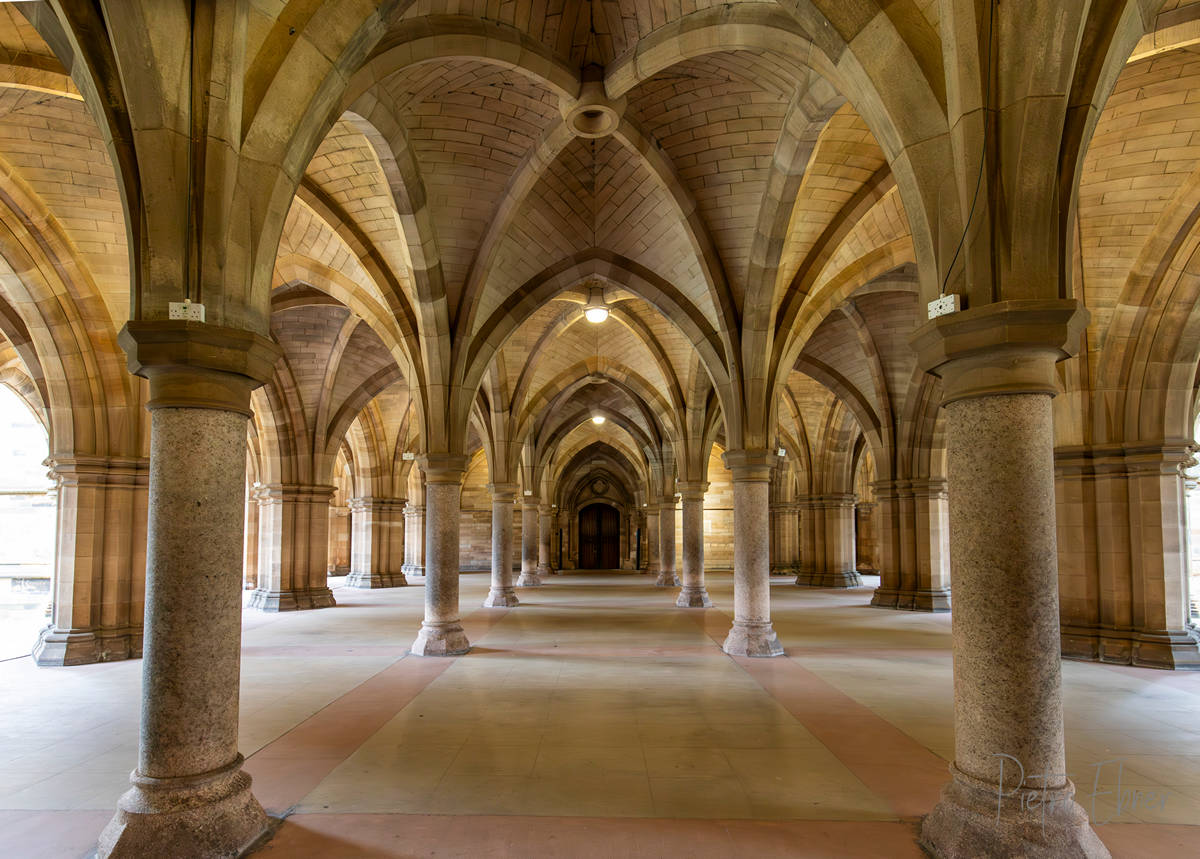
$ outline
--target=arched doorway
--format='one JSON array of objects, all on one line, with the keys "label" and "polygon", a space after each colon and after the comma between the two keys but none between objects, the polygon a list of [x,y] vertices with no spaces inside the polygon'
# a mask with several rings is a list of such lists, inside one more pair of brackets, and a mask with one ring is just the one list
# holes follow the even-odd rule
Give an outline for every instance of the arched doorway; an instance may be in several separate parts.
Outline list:
[{"label": "arched doorway", "polygon": [[604,503],[592,503],[579,511],[579,566],[583,569],[617,569],[620,565],[620,516],[616,509]]}]

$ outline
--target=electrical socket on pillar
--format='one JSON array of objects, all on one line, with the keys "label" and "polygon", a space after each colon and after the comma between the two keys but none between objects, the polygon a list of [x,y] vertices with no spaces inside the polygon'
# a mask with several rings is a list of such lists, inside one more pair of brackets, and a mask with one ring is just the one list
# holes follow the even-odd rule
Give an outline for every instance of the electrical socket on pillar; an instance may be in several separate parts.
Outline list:
[{"label": "electrical socket on pillar", "polygon": [[962,295],[952,293],[941,297],[938,299],[928,303],[928,318],[931,320],[938,317],[958,312],[962,310]]},{"label": "electrical socket on pillar", "polygon": [[200,322],[205,322],[205,308],[203,304],[190,302],[187,298],[181,302],[169,302],[169,320],[178,320]]}]

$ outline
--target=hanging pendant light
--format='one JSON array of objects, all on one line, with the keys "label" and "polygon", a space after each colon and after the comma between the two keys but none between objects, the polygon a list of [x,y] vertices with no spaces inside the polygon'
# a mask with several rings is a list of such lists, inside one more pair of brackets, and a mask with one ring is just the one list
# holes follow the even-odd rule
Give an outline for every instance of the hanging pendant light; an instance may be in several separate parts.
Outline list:
[{"label": "hanging pendant light", "polygon": [[600,414],[593,414],[591,418],[593,424],[598,426],[603,424],[606,419],[604,415]]},{"label": "hanging pendant light", "polygon": [[609,309],[604,300],[603,287],[599,285],[592,285],[589,289],[588,299],[584,309],[584,315],[588,322],[595,324],[603,323],[608,317]]}]

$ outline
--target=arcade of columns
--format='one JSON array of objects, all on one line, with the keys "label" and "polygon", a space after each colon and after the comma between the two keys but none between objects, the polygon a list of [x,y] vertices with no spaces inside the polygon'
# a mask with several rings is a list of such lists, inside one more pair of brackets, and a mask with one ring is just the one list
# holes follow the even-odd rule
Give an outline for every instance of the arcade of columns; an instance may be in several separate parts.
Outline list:
[{"label": "arcade of columns", "polygon": [[[458,2],[199,3],[47,1],[0,8],[0,369],[48,428],[60,505],[53,623],[36,645],[41,665],[143,657],[142,742],[131,784],[100,840],[100,856],[235,855],[267,830],[237,746],[242,566],[253,574],[252,606],[269,611],[333,608],[329,560],[356,587],[424,586],[425,615],[411,652],[428,657],[467,653],[458,590],[460,569],[491,568],[487,606],[520,608],[519,592],[580,561],[577,515],[589,503],[617,508],[621,567],[643,566],[682,608],[709,606],[704,566],[732,565],[735,593],[726,653],[764,658],[784,653],[769,613],[772,570],[809,587],[849,587],[877,569],[876,607],[941,612],[953,607],[956,749],[948,785],[922,825],[921,842],[935,855],[1107,856],[1066,780],[1026,785],[1053,798],[1052,808],[995,816],[995,749],[1020,758],[1029,774],[1065,772],[1059,656],[1167,669],[1200,667],[1187,605],[1182,468],[1192,453],[1200,324],[1194,268],[1200,200],[1200,102],[1193,54],[1200,9],[1160,0],[1079,3],[796,0],[740,3],[557,2],[544,15],[519,2],[468,14]],[[966,308],[927,322],[926,302],[955,294]],[[170,319],[171,302],[203,304],[204,321]]]}]

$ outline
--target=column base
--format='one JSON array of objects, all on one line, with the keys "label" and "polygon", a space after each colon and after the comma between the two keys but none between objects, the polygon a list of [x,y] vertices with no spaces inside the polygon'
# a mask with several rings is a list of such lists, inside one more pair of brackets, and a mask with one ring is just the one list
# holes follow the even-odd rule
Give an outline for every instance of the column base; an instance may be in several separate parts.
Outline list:
[{"label": "column base", "polygon": [[399,573],[387,573],[351,571],[345,583],[346,587],[365,589],[375,589],[407,586],[408,583],[403,572]]},{"label": "column base", "polygon": [[420,630],[410,650],[413,656],[455,656],[467,653],[470,649],[470,644],[459,620],[443,623],[435,623],[423,622]]},{"label": "column base", "polygon": [[770,622],[762,623],[746,623],[735,620],[722,646],[723,651],[728,655],[754,657],[775,657],[784,655],[784,651]]},{"label": "column base", "polygon": [[519,600],[513,588],[512,587],[496,588],[492,587],[489,592],[483,603],[483,607],[514,607],[519,605]]},{"label": "column base", "polygon": [[704,587],[692,587],[684,586],[678,596],[675,604],[677,607],[692,608],[708,608],[714,606],[711,599]]},{"label": "column base", "polygon": [[678,576],[675,572],[659,571],[655,583],[655,587],[675,587],[680,586],[680,581]]},{"label": "column base", "polygon": [[[922,823],[919,844],[937,859],[972,859],[983,856],[1020,856],[1029,859],[1110,859],[1111,854],[1092,829],[1086,811],[1073,799],[1075,786],[1068,781],[1066,787],[1043,791],[1040,786],[1021,789],[1010,796],[1007,790],[998,814],[998,786],[986,784],[959,771],[951,765],[954,778],[943,790],[940,801]],[[1035,801],[1023,808],[1022,798],[1027,791]]]},{"label": "column base", "polygon": [[241,769],[243,758],[239,754],[237,760],[224,769],[202,775],[168,779],[154,779],[134,773],[131,777],[134,786],[119,799],[117,812],[100,835],[97,854],[98,859],[171,855],[180,859],[241,856],[268,831],[268,817],[250,791],[251,777]]},{"label": "column base", "polygon": [[36,665],[45,667],[68,666],[141,658],[143,635],[141,629],[109,630],[82,632],[66,632],[47,627],[40,632],[32,650],[32,656]]},{"label": "column base", "polygon": [[1200,670],[1200,632],[1194,628],[1176,631],[1149,632],[1063,625],[1061,631],[1061,655],[1067,659],[1171,670]]},{"label": "column base", "polygon": [[537,587],[542,586],[543,582],[536,572],[530,572],[522,571],[516,583],[516,587]]},{"label": "column base", "polygon": [[880,587],[875,590],[870,604],[875,607],[926,612],[949,612],[951,608],[950,589],[910,590],[892,589]]},{"label": "column base", "polygon": [[537,574],[542,577],[554,575],[558,575],[558,571],[547,565],[539,565],[537,568]]},{"label": "column base", "polygon": [[822,588],[849,588],[862,586],[862,579],[858,572],[853,570],[846,571],[821,571],[809,573],[805,572],[798,574],[795,582],[796,586]]},{"label": "column base", "polygon": [[332,607],[336,605],[332,592],[327,586],[317,588],[276,591],[260,588],[256,589],[251,596],[247,607],[259,609],[265,612],[279,612],[305,610]]},{"label": "column base", "polygon": [[407,564],[403,564],[401,571],[408,581],[415,579],[423,581],[425,577],[425,570],[423,565]]}]

